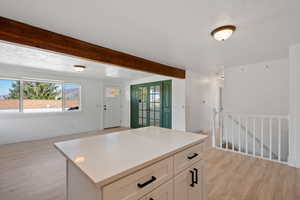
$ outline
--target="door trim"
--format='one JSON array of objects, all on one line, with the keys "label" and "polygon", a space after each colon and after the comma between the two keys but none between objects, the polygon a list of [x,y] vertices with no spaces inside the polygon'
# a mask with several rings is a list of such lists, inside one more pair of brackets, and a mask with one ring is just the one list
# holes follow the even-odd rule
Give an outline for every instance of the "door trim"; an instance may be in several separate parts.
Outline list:
[{"label": "door trim", "polygon": [[[172,80],[162,80],[164,81],[159,81],[143,83],[139,84],[130,85],[130,127],[133,128],[138,128],[139,126],[139,121],[138,117],[135,116],[134,112],[139,112],[138,109],[136,111],[137,102],[136,95],[136,91],[141,87],[147,87],[149,91],[150,86],[159,85],[161,86],[161,91],[160,98],[161,96],[160,119],[160,127],[172,128]],[[168,102],[170,106],[168,109],[169,111],[167,115],[166,116],[164,104],[166,101],[166,94],[168,93]],[[169,89],[167,93],[166,90],[165,85],[169,85]],[[168,118],[168,122],[164,121]],[[150,93],[149,95],[148,93],[148,99],[149,97]]]}]

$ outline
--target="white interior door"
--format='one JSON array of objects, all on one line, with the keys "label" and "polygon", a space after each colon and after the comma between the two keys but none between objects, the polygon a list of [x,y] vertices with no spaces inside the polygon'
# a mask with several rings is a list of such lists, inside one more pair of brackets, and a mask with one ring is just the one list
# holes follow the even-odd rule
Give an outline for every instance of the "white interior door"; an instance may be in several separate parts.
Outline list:
[{"label": "white interior door", "polygon": [[121,91],[119,87],[111,86],[106,86],[104,89],[104,108],[103,106],[104,114],[104,128],[108,128],[121,126]]}]

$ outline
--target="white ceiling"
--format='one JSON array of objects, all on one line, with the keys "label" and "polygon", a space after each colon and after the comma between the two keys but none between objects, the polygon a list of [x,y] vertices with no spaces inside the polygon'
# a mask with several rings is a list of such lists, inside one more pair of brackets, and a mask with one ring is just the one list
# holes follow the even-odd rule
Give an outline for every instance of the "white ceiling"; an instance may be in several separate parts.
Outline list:
[{"label": "white ceiling", "polygon": [[[0,42],[0,63],[19,66],[23,67],[34,68],[44,70],[49,70],[57,72],[61,72],[73,76],[88,77],[113,80],[114,78],[118,81],[125,81],[147,77],[153,74],[137,71],[131,70],[115,66],[102,63],[94,62],[73,57],[60,54],[23,46],[13,44],[9,43]],[[86,70],[83,72],[75,72],[73,65],[82,65],[86,66]]]},{"label": "white ceiling", "polygon": [[[204,73],[213,72],[221,66],[231,66],[257,62],[266,60],[283,58],[288,56],[288,47],[292,44],[300,42],[300,28],[299,24],[300,14],[299,10],[300,0],[174,0],[129,0],[125,1],[115,0],[53,0],[49,1],[33,0],[0,0],[0,12],[2,16],[10,18],[93,43],[163,63]],[[211,38],[210,31],[219,25],[233,24],[237,26],[237,30],[232,38],[224,42],[217,42]]]}]

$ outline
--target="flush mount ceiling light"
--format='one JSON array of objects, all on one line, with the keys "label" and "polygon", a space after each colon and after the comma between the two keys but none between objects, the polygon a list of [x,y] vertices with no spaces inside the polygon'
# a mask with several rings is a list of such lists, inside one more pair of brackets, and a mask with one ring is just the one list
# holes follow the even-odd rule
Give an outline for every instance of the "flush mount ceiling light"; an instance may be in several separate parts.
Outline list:
[{"label": "flush mount ceiling light", "polygon": [[211,36],[215,39],[219,41],[224,41],[231,37],[231,36],[236,29],[236,27],[232,25],[225,25],[227,26],[222,26],[215,29],[211,32]]},{"label": "flush mount ceiling light", "polygon": [[74,65],[74,70],[77,72],[83,72],[86,68],[86,66],[80,65]]}]

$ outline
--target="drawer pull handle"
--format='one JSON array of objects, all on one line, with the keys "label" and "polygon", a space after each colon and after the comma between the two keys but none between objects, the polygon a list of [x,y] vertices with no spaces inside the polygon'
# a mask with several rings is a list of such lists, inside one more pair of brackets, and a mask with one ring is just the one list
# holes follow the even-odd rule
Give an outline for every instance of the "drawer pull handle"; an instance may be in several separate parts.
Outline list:
[{"label": "drawer pull handle", "polygon": [[155,200],[152,198],[148,199],[151,200]]},{"label": "drawer pull handle", "polygon": [[143,188],[148,185],[155,181],[156,181],[157,178],[154,176],[152,176],[151,179],[141,184],[142,183],[138,183],[137,185],[139,188]]},{"label": "drawer pull handle", "polygon": [[195,153],[191,156],[186,157],[190,160],[198,156],[200,154]]},{"label": "drawer pull handle", "polygon": [[195,182],[193,183],[198,184],[198,169],[196,168],[194,168],[195,174]]},{"label": "drawer pull handle", "polygon": [[194,187],[195,181],[194,183],[194,178],[195,172],[192,170],[190,170],[192,183],[189,185],[192,187]]}]

